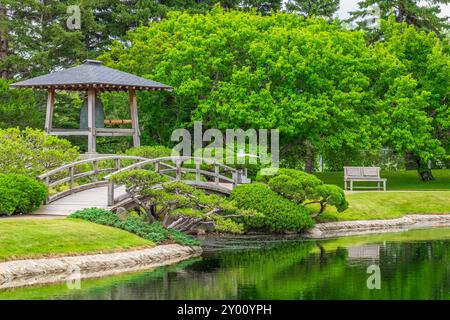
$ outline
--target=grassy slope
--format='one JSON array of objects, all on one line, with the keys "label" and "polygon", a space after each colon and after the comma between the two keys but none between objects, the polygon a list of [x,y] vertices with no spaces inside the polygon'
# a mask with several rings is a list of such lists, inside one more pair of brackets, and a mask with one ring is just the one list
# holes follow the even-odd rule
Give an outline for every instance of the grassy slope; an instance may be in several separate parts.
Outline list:
[{"label": "grassy slope", "polygon": [[[415,170],[394,172],[382,172],[380,177],[387,178],[387,189],[390,190],[450,190],[450,169],[443,169],[441,170],[432,170],[433,174],[436,180],[427,182],[423,182],[419,180],[417,172]],[[333,184],[343,187],[343,172],[325,172],[323,173],[314,173],[315,175],[326,183]],[[362,182],[359,184],[355,183],[355,185],[367,185],[376,186],[376,183],[368,183]]]},{"label": "grassy slope", "polygon": [[0,261],[54,256],[63,255],[71,255],[89,253],[109,252],[125,250],[133,248],[151,247],[155,245],[152,242],[121,230],[84,221],[72,219],[10,219],[6,220],[0,220]]},{"label": "grassy slope", "polygon": [[422,213],[450,213],[450,191],[418,191],[404,192],[400,191],[396,192],[359,192],[345,195],[349,203],[349,207],[346,211],[339,213],[332,207],[328,208],[322,216],[323,219],[328,221],[339,220],[349,220],[384,219],[397,218],[409,213],[415,214]]}]

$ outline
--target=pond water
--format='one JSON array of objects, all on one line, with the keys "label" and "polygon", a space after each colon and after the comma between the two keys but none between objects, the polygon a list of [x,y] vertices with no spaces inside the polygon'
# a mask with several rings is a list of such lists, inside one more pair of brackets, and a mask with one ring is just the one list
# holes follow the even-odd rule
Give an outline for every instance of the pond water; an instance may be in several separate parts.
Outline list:
[{"label": "pond water", "polygon": [[204,255],[177,264],[148,271],[82,281],[80,289],[70,289],[65,283],[0,291],[0,299],[450,299],[450,228],[413,230],[397,233],[350,237],[320,241],[310,241],[295,239],[258,237],[209,239],[205,242],[206,247]]}]

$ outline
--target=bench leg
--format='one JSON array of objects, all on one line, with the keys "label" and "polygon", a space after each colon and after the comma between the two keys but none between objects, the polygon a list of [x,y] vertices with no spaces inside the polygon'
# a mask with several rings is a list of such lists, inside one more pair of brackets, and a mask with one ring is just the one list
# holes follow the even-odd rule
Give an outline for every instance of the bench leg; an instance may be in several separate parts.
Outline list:
[{"label": "bench leg", "polygon": [[347,188],[347,181],[344,180],[344,189],[346,192]]},{"label": "bench leg", "polygon": [[379,192],[380,188],[380,183],[378,180],[377,185],[377,189]]},{"label": "bench leg", "polygon": [[351,180],[350,183],[350,191],[353,191],[353,180]]},{"label": "bench leg", "polygon": [[386,191],[386,187],[387,181],[384,181],[383,184],[383,190]]}]

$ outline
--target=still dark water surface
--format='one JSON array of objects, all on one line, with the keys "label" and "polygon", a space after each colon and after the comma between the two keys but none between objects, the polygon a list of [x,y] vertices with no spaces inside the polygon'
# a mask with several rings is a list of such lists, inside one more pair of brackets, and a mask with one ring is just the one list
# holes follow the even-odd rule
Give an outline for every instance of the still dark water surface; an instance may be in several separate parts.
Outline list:
[{"label": "still dark water surface", "polygon": [[[82,281],[80,289],[69,289],[66,284],[57,284],[0,291],[0,299],[450,299],[450,228],[414,230],[398,233],[341,238],[333,240],[313,241],[256,237],[245,238],[211,239],[207,240],[205,253],[200,257],[191,259],[172,266],[159,268],[149,271]],[[381,289],[368,289],[367,280],[371,274],[367,273],[368,266],[380,267]]]}]

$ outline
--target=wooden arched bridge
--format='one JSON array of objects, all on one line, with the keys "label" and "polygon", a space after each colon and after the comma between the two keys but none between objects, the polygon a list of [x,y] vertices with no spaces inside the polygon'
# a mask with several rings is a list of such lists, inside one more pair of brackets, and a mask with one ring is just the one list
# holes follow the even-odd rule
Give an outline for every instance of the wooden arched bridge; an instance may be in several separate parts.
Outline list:
[{"label": "wooden arched bridge", "polygon": [[113,155],[86,159],[67,164],[40,175],[39,179],[46,183],[50,190],[50,194],[45,205],[35,212],[35,214],[46,215],[56,215],[65,216],[77,210],[93,207],[112,209],[122,205],[130,200],[124,186],[115,185],[111,178],[114,174],[135,169],[153,170],[175,181],[182,181],[187,184],[215,193],[229,194],[233,188],[239,184],[249,182],[244,170],[230,167],[222,163],[195,157],[180,156],[176,157],[164,157],[152,159],[133,156]]}]

